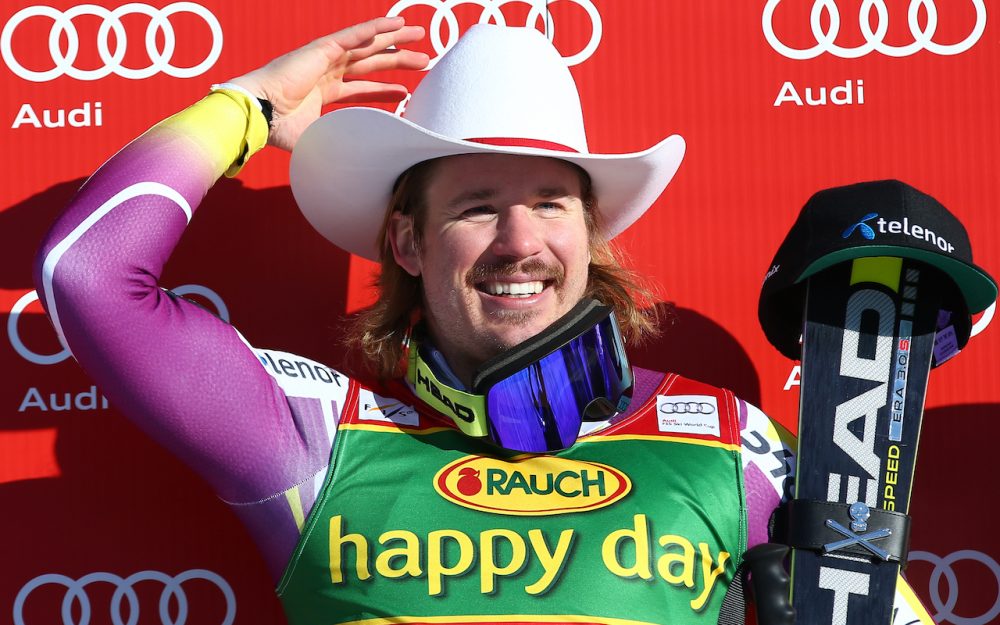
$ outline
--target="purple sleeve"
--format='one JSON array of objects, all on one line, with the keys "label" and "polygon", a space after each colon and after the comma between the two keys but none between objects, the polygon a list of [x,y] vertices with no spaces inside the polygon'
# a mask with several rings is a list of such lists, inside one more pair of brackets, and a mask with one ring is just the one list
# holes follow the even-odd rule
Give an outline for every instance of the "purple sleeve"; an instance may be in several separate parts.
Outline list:
[{"label": "purple sleeve", "polygon": [[781,425],[773,421],[755,406],[739,400],[742,454],[748,525],[748,548],[768,541],[768,522],[773,511],[786,496],[793,482],[795,469],[794,452],[794,439]]},{"label": "purple sleeve", "polygon": [[[114,405],[150,435],[205,477],[225,501],[250,503],[283,491],[316,468],[306,442],[296,429],[286,397],[233,328],[200,307],[159,288],[161,270],[181,236],[195,208],[229,163],[219,161],[231,149],[209,145],[211,141],[230,141],[239,147],[247,123],[245,112],[218,93],[186,111],[158,125],[119,152],[88,180],[48,233],[36,259],[35,278],[39,296],[59,334],[79,362]],[[213,118],[213,128],[194,137],[192,118]]]}]

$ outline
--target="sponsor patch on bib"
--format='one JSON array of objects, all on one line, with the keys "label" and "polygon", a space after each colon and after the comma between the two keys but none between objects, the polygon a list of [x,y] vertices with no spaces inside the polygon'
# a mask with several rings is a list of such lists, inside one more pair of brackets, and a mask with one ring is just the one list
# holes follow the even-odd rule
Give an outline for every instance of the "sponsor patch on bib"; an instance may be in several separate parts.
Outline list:
[{"label": "sponsor patch on bib", "polygon": [[587,511],[611,505],[626,496],[632,488],[631,480],[622,472],[608,465],[550,456],[534,456],[508,461],[489,457],[467,456],[444,466],[435,477],[434,488],[444,498],[463,507],[499,514],[522,516],[537,516],[562,514]]},{"label": "sponsor patch on bib", "polygon": [[382,397],[367,389],[360,389],[358,403],[358,419],[364,421],[374,421],[389,422],[398,425],[411,426],[415,427],[419,425],[419,415],[413,407],[396,399]]},{"label": "sponsor patch on bib", "polygon": [[721,435],[720,424],[720,417],[716,397],[704,395],[657,395],[657,415],[658,429],[662,432],[668,433],[710,435],[717,437]]}]

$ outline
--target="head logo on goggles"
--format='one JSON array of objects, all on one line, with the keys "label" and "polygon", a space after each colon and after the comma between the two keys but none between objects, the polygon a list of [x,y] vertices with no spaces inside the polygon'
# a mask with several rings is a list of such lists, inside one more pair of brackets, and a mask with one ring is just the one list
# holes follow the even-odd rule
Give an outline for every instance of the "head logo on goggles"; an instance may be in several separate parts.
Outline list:
[{"label": "head logo on goggles", "polygon": [[442,414],[452,418],[464,434],[475,437],[487,436],[485,398],[481,395],[475,395],[458,390],[439,381],[432,369],[419,355],[419,345],[414,344],[410,346],[408,372],[408,376],[418,397],[430,406]]}]

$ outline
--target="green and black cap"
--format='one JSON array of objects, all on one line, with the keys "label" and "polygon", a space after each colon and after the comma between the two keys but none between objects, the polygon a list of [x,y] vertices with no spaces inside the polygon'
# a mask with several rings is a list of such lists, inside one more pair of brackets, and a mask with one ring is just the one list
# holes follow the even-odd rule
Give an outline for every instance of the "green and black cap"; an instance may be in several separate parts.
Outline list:
[{"label": "green and black cap", "polygon": [[916,259],[938,268],[953,281],[948,293],[944,293],[944,307],[951,312],[960,348],[968,342],[971,326],[971,315],[983,311],[997,299],[997,283],[989,274],[972,262],[972,251],[967,232],[958,219],[934,198],[900,181],[884,179],[817,191],[806,203],[768,268],[762,287],[758,311],[759,321],[769,341],[784,355],[795,360],[801,356],[799,342],[805,299],[805,280],[825,268],[856,258],[886,256]]}]

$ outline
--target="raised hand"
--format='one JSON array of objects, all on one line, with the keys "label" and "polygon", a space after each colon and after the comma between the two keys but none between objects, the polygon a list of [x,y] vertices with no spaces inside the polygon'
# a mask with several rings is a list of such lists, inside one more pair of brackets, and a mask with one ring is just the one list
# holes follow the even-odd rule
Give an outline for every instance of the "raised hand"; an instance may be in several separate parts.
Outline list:
[{"label": "raised hand", "polygon": [[397,69],[423,69],[430,60],[426,54],[390,47],[419,40],[425,35],[422,27],[406,26],[402,17],[380,17],[317,39],[302,47],[277,58],[260,68],[230,81],[269,101],[273,106],[273,121],[268,144],[290,151],[305,128],[319,116],[323,105],[335,102],[389,102],[401,100],[408,93],[404,85],[356,79],[372,72]]}]

